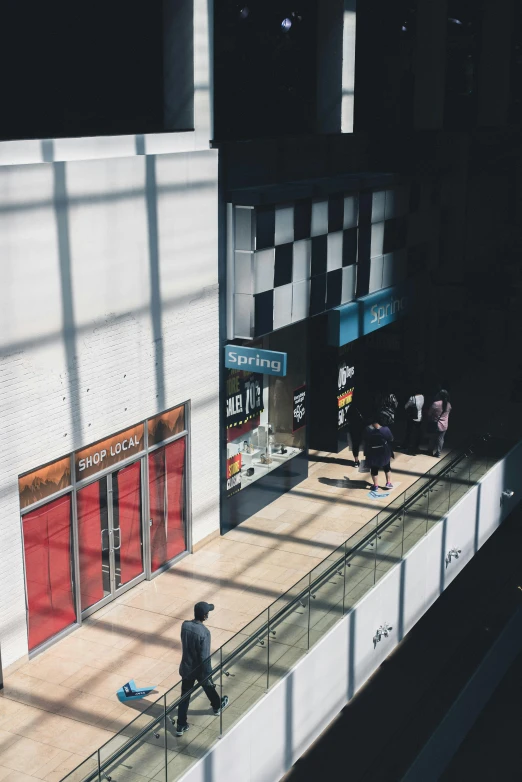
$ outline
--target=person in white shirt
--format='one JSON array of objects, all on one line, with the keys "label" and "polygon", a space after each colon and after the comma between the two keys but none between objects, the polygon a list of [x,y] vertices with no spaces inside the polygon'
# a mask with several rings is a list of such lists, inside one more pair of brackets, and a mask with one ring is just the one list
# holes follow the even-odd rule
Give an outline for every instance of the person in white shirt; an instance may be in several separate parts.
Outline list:
[{"label": "person in white shirt", "polygon": [[407,424],[406,433],[403,445],[403,450],[413,455],[418,454],[421,437],[422,429],[422,412],[424,405],[424,397],[421,393],[410,396],[405,405],[405,409],[407,417]]}]

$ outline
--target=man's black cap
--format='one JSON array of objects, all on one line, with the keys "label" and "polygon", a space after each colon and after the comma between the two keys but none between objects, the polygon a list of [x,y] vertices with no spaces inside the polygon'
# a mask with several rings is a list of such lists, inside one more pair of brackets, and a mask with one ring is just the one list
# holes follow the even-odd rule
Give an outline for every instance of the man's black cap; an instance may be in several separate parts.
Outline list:
[{"label": "man's black cap", "polygon": [[203,619],[209,612],[214,610],[214,605],[203,601],[204,602],[198,602],[194,607],[194,615],[196,619]]}]

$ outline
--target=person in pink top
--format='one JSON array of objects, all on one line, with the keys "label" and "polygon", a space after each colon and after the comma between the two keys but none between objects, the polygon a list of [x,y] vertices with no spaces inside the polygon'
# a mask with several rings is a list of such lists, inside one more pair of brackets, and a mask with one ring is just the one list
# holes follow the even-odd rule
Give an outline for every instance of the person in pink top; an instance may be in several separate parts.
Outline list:
[{"label": "person in pink top", "polygon": [[432,403],[425,413],[424,418],[426,425],[426,429],[428,436],[428,454],[440,458],[448,425],[449,417],[452,407],[449,400],[449,394],[446,390],[442,389],[437,395]]}]

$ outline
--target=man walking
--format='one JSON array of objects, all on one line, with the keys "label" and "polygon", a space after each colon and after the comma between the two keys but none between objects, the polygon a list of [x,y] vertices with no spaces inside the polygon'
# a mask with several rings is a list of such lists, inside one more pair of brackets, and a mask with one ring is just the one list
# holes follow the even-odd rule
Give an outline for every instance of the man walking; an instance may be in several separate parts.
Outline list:
[{"label": "man walking", "polygon": [[[228,696],[224,696],[220,699],[210,676],[211,670],[211,633],[203,624],[208,618],[209,612],[214,610],[214,605],[204,602],[198,602],[194,607],[194,619],[183,622],[181,630],[182,656],[179,672],[182,678],[182,685],[181,696],[186,695],[193,687],[197,679],[210,701],[215,716],[219,715],[228,704],[229,700]],[[190,697],[188,695],[179,705],[176,735],[181,736],[188,730],[187,715]]]}]

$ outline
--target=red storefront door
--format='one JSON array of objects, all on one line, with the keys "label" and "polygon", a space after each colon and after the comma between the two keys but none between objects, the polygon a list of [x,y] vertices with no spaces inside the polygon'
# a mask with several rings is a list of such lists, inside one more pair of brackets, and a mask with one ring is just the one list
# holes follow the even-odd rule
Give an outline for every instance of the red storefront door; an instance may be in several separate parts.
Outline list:
[{"label": "red storefront door", "polygon": [[150,522],[151,572],[155,571],[181,553],[186,550],[184,473],[186,439],[182,438],[149,454],[149,482]]},{"label": "red storefront door", "polygon": [[138,461],[78,490],[77,494],[81,611],[85,612],[102,601],[109,600],[122,588],[144,573],[141,489],[141,462]]}]

